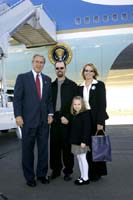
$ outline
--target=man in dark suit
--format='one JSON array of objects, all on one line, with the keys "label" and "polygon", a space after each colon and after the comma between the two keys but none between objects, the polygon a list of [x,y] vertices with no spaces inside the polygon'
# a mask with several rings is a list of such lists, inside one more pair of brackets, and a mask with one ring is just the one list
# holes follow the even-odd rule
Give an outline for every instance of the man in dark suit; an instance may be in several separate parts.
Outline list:
[{"label": "man in dark suit", "polygon": [[[14,109],[14,113],[16,120],[17,125],[22,128],[22,162],[23,172],[27,182],[27,185],[32,187],[36,186],[35,176],[37,176],[37,180],[44,184],[49,182],[48,178],[46,177],[48,169],[48,144],[49,124],[51,124],[53,119],[53,109],[52,105],[51,86],[51,79],[47,76],[42,73],[44,66],[45,62],[45,58],[41,55],[34,55],[32,61],[33,69],[29,72],[22,74],[18,75],[15,86],[14,95],[14,103],[13,101]],[[36,174],[34,171],[34,152],[35,142],[37,142],[38,156]]]},{"label": "man in dark suit", "polygon": [[54,179],[59,176],[61,175],[61,171],[63,167],[64,176],[64,180],[68,181],[69,180],[71,179],[71,175],[73,171],[74,159],[72,152],[71,154],[70,135],[69,123],[70,109],[71,103],[74,96],[76,96],[77,92],[77,87],[76,83],[69,79],[65,76],[66,70],[66,66],[64,62],[62,61],[58,61],[55,65],[55,71],[57,76],[56,80],[52,83],[52,95],[54,111],[54,120],[51,126],[50,139],[50,166],[52,170],[52,173],[51,178]]}]

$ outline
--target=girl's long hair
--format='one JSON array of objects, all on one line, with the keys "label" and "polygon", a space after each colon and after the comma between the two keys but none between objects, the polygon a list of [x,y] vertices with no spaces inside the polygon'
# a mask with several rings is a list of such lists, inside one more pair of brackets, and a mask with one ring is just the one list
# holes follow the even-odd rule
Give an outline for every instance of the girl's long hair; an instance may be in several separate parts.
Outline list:
[{"label": "girl's long hair", "polygon": [[72,102],[71,106],[70,111],[72,115],[76,115],[76,112],[73,107],[74,100],[80,100],[82,106],[81,107],[80,113],[85,111],[86,109],[87,111],[85,104],[85,103],[82,97],[80,96],[75,96],[72,101]]}]

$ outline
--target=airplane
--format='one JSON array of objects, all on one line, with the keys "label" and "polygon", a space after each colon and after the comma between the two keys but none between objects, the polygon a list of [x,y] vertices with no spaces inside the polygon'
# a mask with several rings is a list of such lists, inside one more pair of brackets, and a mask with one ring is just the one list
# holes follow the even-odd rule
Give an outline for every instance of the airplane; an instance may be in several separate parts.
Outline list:
[{"label": "airplane", "polygon": [[111,0],[100,0],[102,1],[96,0],[81,0],[89,3],[99,4],[104,5],[132,5],[133,3],[133,1],[131,0],[126,0],[128,1],[122,0],[117,0],[119,1]]},{"label": "airplane", "polygon": [[[38,45],[20,44],[15,40],[16,35],[11,38],[7,58],[5,62],[6,82],[8,86],[14,86],[16,77],[20,73],[22,73],[31,69],[31,59],[34,54],[37,53],[43,54],[46,58],[47,62],[44,71],[47,74],[54,80],[55,76],[53,64],[54,62],[51,58],[52,51],[57,48],[66,50],[70,57],[67,67],[67,76],[71,78],[79,84],[83,81],[80,75],[80,72],[83,65],[90,62],[95,64],[98,69],[100,76],[99,78],[105,82],[107,91],[107,110],[110,116],[110,118],[107,123],[113,124],[120,123],[133,123],[133,108],[132,104],[133,94],[133,23],[133,1],[131,0],[124,1],[124,0],[113,1],[109,0],[71,0],[65,1],[59,0],[55,1],[51,0],[48,1],[44,0],[32,0],[31,3],[35,6],[41,6],[55,25],[56,29],[56,37],[46,44]],[[16,0],[3,0],[1,3],[7,5],[8,9],[24,2],[25,0],[20,1]]]}]

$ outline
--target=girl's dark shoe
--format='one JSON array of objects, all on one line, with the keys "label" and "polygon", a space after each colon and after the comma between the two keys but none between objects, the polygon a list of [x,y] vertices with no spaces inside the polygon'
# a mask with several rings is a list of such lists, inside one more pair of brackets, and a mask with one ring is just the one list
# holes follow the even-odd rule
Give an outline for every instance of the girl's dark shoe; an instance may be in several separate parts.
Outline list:
[{"label": "girl's dark shoe", "polygon": [[77,185],[86,185],[90,183],[89,179],[88,181],[87,179],[86,181],[81,178],[78,179],[74,181],[76,182],[73,182]]}]

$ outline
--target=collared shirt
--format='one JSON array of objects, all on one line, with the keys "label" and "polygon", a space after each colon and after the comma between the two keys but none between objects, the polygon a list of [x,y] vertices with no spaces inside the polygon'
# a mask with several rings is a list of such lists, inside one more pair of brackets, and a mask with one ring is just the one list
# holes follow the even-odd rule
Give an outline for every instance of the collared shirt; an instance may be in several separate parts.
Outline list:
[{"label": "collared shirt", "polygon": [[32,69],[33,74],[35,82],[36,82],[36,78],[37,74],[38,74],[38,75],[40,82],[41,94],[41,98],[42,96],[42,92],[43,84],[41,72],[39,73],[37,73],[33,70],[35,69]]},{"label": "collared shirt", "polygon": [[58,88],[57,93],[56,106],[56,111],[60,111],[61,105],[61,87],[64,81],[65,80],[58,80]]},{"label": "collared shirt", "polygon": [[86,108],[90,110],[91,108],[89,103],[90,91],[90,90],[92,86],[92,84],[96,84],[99,82],[97,80],[93,79],[92,83],[87,87],[85,83],[85,81],[80,85],[84,87],[83,90],[83,98],[85,102]]}]

